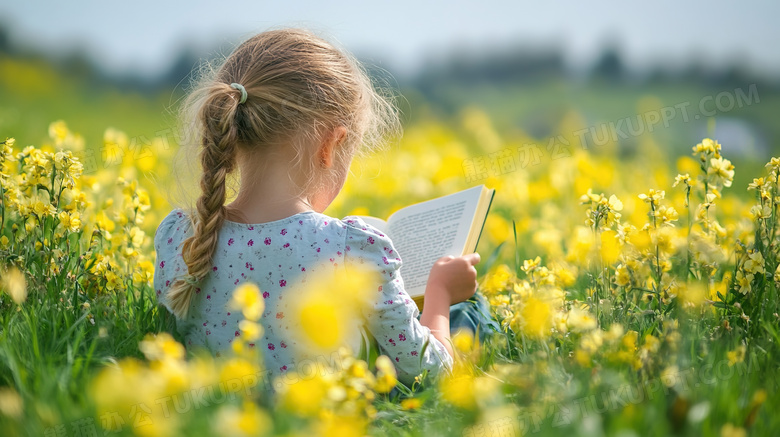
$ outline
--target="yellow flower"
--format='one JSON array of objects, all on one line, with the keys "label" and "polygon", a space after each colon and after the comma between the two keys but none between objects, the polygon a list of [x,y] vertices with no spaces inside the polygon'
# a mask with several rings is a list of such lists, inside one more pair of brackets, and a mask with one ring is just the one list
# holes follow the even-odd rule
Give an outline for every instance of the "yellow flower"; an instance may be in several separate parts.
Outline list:
[{"label": "yellow flower", "polygon": [[291,314],[292,325],[300,328],[292,335],[298,335],[299,344],[304,344],[310,348],[323,353],[336,350],[347,342],[359,323],[362,311],[367,308],[368,301],[367,296],[379,287],[376,272],[365,269],[347,272],[343,269],[333,271],[326,264],[315,270],[317,277],[302,284],[293,285],[296,298],[291,304],[292,309]]},{"label": "yellow flower", "polygon": [[104,210],[98,212],[95,219],[95,222],[98,227],[109,232],[113,232],[115,228],[115,223],[109,219]]},{"label": "yellow flower", "polygon": [[561,266],[554,269],[554,274],[557,280],[558,285],[563,288],[565,287],[569,287],[575,284],[576,280],[576,273],[569,269]]},{"label": "yellow flower", "polygon": [[9,417],[14,419],[18,419],[22,416],[24,409],[23,410],[24,405],[21,397],[14,388],[4,387],[0,389],[0,413],[4,416]]},{"label": "yellow flower", "polygon": [[524,302],[523,308],[518,316],[521,318],[520,326],[523,333],[532,338],[536,338],[540,339],[545,338],[550,335],[550,331],[552,327],[552,308],[548,303],[535,297],[531,297]]},{"label": "yellow flower", "polygon": [[650,334],[646,334],[644,338],[644,344],[641,348],[651,353],[657,352],[660,347],[660,340],[656,337]]},{"label": "yellow flower", "polygon": [[772,215],[772,209],[770,205],[757,205],[752,206],[750,210],[750,214],[754,220],[763,220],[770,219]]},{"label": "yellow flower", "polygon": [[142,437],[165,437],[178,434],[178,428],[180,424],[180,419],[178,415],[164,412],[162,408],[152,408],[152,413],[145,416],[136,416],[139,417],[149,418],[133,428],[135,435]]},{"label": "yellow flower", "polygon": [[656,203],[661,200],[665,198],[665,191],[661,190],[650,189],[648,193],[646,194],[643,193],[638,195],[640,199],[648,203]]},{"label": "yellow flower", "polygon": [[721,145],[716,141],[709,138],[704,138],[702,142],[693,147],[693,152],[703,154],[718,154],[721,149]]},{"label": "yellow flower", "polygon": [[386,355],[381,355],[376,360],[377,375],[375,389],[377,393],[388,393],[397,385],[397,376],[395,368],[390,359]]},{"label": "yellow flower", "polygon": [[113,271],[109,270],[105,272],[106,284],[106,289],[110,291],[119,290],[124,289],[124,284],[122,278]]},{"label": "yellow flower", "polygon": [[651,249],[653,243],[651,235],[648,231],[641,231],[637,232],[633,232],[628,238],[628,241],[640,251],[646,251]]},{"label": "yellow flower", "polygon": [[676,365],[669,365],[661,372],[660,377],[661,381],[665,386],[669,387],[673,387],[676,383],[680,373],[679,367]]},{"label": "yellow flower", "polygon": [[774,280],[777,287],[780,288],[780,264],[778,264],[778,266],[774,274]]},{"label": "yellow flower", "polygon": [[780,171],[780,157],[772,157],[769,162],[765,165],[765,167],[776,173]]},{"label": "yellow flower", "polygon": [[541,260],[542,259],[538,256],[533,259],[534,260],[528,259],[523,261],[523,266],[521,267],[522,271],[526,273],[527,274],[535,270],[539,267]]},{"label": "yellow flower", "polygon": [[341,417],[333,414],[324,413],[317,424],[315,435],[323,437],[362,437],[366,435],[366,429],[368,424],[366,419],[356,416]]},{"label": "yellow flower", "polygon": [[756,190],[760,189],[764,187],[766,183],[765,179],[762,177],[760,178],[755,178],[754,177],[753,182],[749,183],[748,188],[748,190]]},{"label": "yellow flower", "polygon": [[440,379],[439,389],[442,397],[445,401],[451,404],[464,409],[472,409],[476,406],[475,397],[475,379],[473,375],[465,373],[452,375]]},{"label": "yellow flower", "polygon": [[130,229],[128,236],[133,247],[140,248],[143,244],[146,235],[143,230],[135,226]]},{"label": "yellow flower", "polygon": [[669,227],[662,227],[657,229],[653,229],[650,233],[653,245],[658,247],[659,250],[664,253],[673,253],[676,247],[681,241],[676,237],[675,230]]},{"label": "yellow flower", "polygon": [[474,350],[475,344],[475,339],[473,335],[470,330],[459,330],[451,337],[454,349],[464,354],[469,354]]},{"label": "yellow flower", "polygon": [[231,300],[229,304],[229,308],[234,309],[241,310],[245,318],[252,321],[259,320],[265,308],[264,301],[260,294],[260,290],[255,284],[249,283],[243,283],[234,290]]},{"label": "yellow flower", "polygon": [[47,201],[43,201],[39,200],[35,201],[31,204],[31,209],[37,216],[42,217],[49,215],[54,215],[56,212],[56,208]]},{"label": "yellow flower", "polygon": [[764,273],[764,267],[765,261],[763,256],[760,251],[754,250],[748,255],[748,259],[743,263],[743,269],[747,272],[753,274],[760,274]]},{"label": "yellow flower", "polygon": [[637,351],[638,332],[633,330],[625,333],[621,340],[623,346],[630,351]]},{"label": "yellow flower", "polygon": [[58,146],[71,134],[66,124],[62,119],[57,121],[53,122],[49,125],[49,136],[55,141],[55,145]]},{"label": "yellow flower", "polygon": [[183,359],[185,355],[185,351],[183,346],[174,340],[172,336],[166,332],[162,332],[158,334],[147,334],[139,344],[139,349],[143,352],[147,359],[154,361],[162,361],[170,359],[175,360],[179,360]]},{"label": "yellow flower", "polygon": [[67,211],[62,211],[58,216],[61,224],[65,229],[71,232],[78,232],[81,226],[81,222],[78,211],[74,211],[71,213],[65,212]]},{"label": "yellow flower", "polygon": [[611,211],[621,211],[623,208],[623,204],[614,194],[609,197],[608,201],[608,205]]},{"label": "yellow flower", "polygon": [[122,212],[115,214],[115,216],[116,222],[122,227],[126,226],[129,222],[129,220],[128,215]]},{"label": "yellow flower", "polygon": [[149,197],[148,192],[144,190],[138,190],[137,195],[134,199],[133,204],[137,207],[142,211],[145,211],[151,208],[151,203]]},{"label": "yellow flower", "polygon": [[418,409],[422,406],[423,402],[420,398],[407,398],[401,401],[401,408],[404,410],[411,410]]},{"label": "yellow flower", "polygon": [[626,286],[630,285],[631,281],[631,276],[629,270],[625,264],[619,264],[616,269],[615,276],[616,284],[620,286]]},{"label": "yellow flower", "polygon": [[601,245],[600,248],[600,254],[605,265],[610,265],[616,262],[620,254],[620,242],[617,237],[617,233],[612,230],[608,230],[601,233],[600,238]]},{"label": "yellow flower", "polygon": [[604,342],[604,332],[598,329],[595,329],[590,331],[586,334],[581,337],[579,345],[580,349],[590,355],[594,354],[600,349]]},{"label": "yellow flower", "polygon": [[574,306],[568,311],[567,322],[567,328],[575,332],[585,332],[597,328],[598,324],[594,316],[585,310]]},{"label": "yellow flower", "polygon": [[684,306],[688,306],[699,307],[704,301],[707,296],[707,287],[704,283],[697,281],[686,284],[681,284],[677,291],[678,297],[683,305]]},{"label": "yellow flower", "polygon": [[333,349],[340,345],[344,338],[346,328],[344,325],[349,314],[343,308],[340,302],[338,302],[325,296],[307,296],[306,300],[296,314],[300,322],[300,327],[304,336],[318,347],[324,349]]},{"label": "yellow flower", "polygon": [[321,376],[318,371],[314,378],[303,379],[299,379],[291,383],[287,382],[283,377],[278,378],[275,384],[279,389],[279,404],[281,408],[301,416],[312,416],[317,415],[320,411],[321,405],[327,394],[331,384],[325,377]]},{"label": "yellow flower", "polygon": [[264,434],[270,430],[272,426],[272,420],[268,413],[261,409],[253,402],[249,400],[244,400],[240,408],[235,406],[228,405],[221,407],[217,413],[213,428],[216,434],[230,437],[251,436],[255,436]]},{"label": "yellow flower", "polygon": [[755,276],[751,273],[744,273],[742,269],[737,271],[736,280],[737,286],[739,287],[738,291],[743,294],[746,294],[752,290],[752,282]]},{"label": "yellow flower", "polygon": [[735,426],[730,423],[726,423],[721,429],[720,436],[723,437],[747,437],[747,431],[743,428]]},{"label": "yellow flower", "polygon": [[712,158],[710,161],[710,165],[707,171],[707,174],[711,182],[717,186],[722,185],[726,187],[730,187],[732,183],[734,175],[734,167],[728,159],[721,158]]},{"label": "yellow flower", "polygon": [[247,320],[241,320],[239,323],[239,329],[241,330],[243,339],[248,341],[252,341],[257,339],[263,334],[263,329],[261,325],[253,321]]},{"label": "yellow flower", "polygon": [[591,188],[588,188],[587,193],[582,195],[580,198],[580,202],[582,203],[599,202],[603,195],[598,195],[594,193],[593,193]]},{"label": "yellow flower", "polygon": [[673,183],[673,187],[675,187],[680,184],[684,184],[687,186],[691,185],[690,184],[690,175],[686,173],[687,174],[678,174],[675,178],[675,182]]},{"label": "yellow flower", "polygon": [[14,302],[21,305],[26,299],[27,295],[27,283],[24,274],[15,267],[11,266],[5,273],[0,284],[5,292],[9,294]]},{"label": "yellow flower", "polygon": [[729,366],[733,366],[744,361],[746,354],[746,345],[742,344],[734,350],[727,352],[727,357],[729,364]]},{"label": "yellow flower", "polygon": [[149,283],[153,280],[154,267],[153,263],[148,260],[143,260],[138,262],[136,266],[137,266],[133,273],[133,282],[139,285],[145,283]]},{"label": "yellow flower", "polygon": [[655,216],[660,218],[663,225],[669,225],[673,226],[672,222],[678,220],[678,213],[673,207],[660,205],[656,211]]},{"label": "yellow flower", "polygon": [[514,275],[510,269],[506,264],[500,264],[489,272],[485,277],[479,289],[488,296],[506,291],[509,287]]},{"label": "yellow flower", "polygon": [[[221,368],[219,374],[219,380],[229,386],[239,381],[241,385],[250,380],[250,377],[254,377],[262,370],[259,366],[257,362],[248,360],[240,357],[232,357],[227,360]],[[240,393],[250,394],[252,392],[248,390],[249,386],[246,386],[247,390],[239,390]]]}]

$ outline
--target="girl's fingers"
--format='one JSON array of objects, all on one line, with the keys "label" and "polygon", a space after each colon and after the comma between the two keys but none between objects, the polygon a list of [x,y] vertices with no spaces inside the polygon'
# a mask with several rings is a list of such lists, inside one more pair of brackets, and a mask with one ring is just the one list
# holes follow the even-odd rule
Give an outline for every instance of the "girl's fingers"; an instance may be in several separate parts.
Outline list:
[{"label": "girl's fingers", "polygon": [[468,254],[463,256],[463,258],[467,260],[471,265],[474,265],[479,263],[481,259],[479,254],[475,252],[475,253]]}]

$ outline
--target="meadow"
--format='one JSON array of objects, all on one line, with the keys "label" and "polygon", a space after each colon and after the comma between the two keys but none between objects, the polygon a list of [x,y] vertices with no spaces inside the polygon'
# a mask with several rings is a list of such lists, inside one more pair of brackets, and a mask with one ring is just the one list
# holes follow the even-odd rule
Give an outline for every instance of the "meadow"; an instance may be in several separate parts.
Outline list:
[{"label": "meadow", "polygon": [[[165,102],[103,92],[91,103],[79,101],[80,84],[59,84],[75,101],[74,119],[84,120],[90,104],[105,105],[105,111],[89,123],[89,132],[78,132],[60,109],[35,109],[47,90],[8,86],[9,80],[49,73],[40,66],[3,62],[5,115],[0,147],[0,424],[3,436],[182,435],[431,435],[722,436],[775,435],[780,431],[778,380],[780,357],[780,262],[777,252],[780,157],[753,163],[728,156],[735,145],[704,137],[681,148],[663,143],[668,130],[645,130],[626,141],[612,136],[586,147],[575,134],[593,126],[575,108],[558,119],[545,137],[507,126],[488,110],[468,105],[449,117],[427,112],[406,125],[403,137],[384,151],[355,162],[344,189],[325,213],[337,217],[354,214],[386,216],[403,206],[483,183],[497,192],[480,243],[479,283],[502,329],[481,343],[464,334],[453,337],[458,356],[452,374],[435,379],[422,374],[412,387],[397,385],[390,360],[343,350],[311,365],[311,372],[294,379],[268,380],[257,351],[249,346],[260,334],[256,322],[262,310],[261,290],[247,285],[236,290],[234,303],[246,318],[232,356],[222,360],[184,349],[171,317],[157,304],[152,282],[155,263],[152,240],[157,224],[170,210],[169,187],[176,182],[169,165],[176,151],[176,136],[156,117]],[[339,307],[325,308],[318,296],[333,290],[322,285],[305,297],[324,314],[310,334],[314,346],[332,345],[339,341]],[[663,113],[662,101],[646,98],[635,102],[637,114]],[[332,289],[359,289],[360,279],[349,278]],[[125,123],[119,117],[128,111],[145,114]]]}]

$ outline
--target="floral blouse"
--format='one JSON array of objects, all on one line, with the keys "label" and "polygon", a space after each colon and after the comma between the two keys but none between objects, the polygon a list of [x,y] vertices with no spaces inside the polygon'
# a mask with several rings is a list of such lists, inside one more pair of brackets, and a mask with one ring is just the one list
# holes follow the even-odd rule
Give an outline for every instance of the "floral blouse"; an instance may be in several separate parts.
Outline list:
[{"label": "floral blouse", "polygon": [[[349,216],[341,220],[313,211],[306,211],[283,219],[259,224],[247,224],[225,221],[219,235],[211,272],[202,280],[193,297],[187,318],[177,321],[177,328],[188,346],[204,346],[218,357],[230,350],[233,339],[240,335],[239,322],[243,317],[240,311],[231,311],[228,307],[234,289],[241,283],[251,282],[259,286],[265,303],[265,310],[260,321],[264,328],[262,337],[248,346],[261,348],[266,369],[275,377],[293,369],[305,359],[314,359],[298,346],[285,320],[285,312],[294,296],[293,285],[303,282],[319,268],[345,268],[348,273],[351,268],[369,266],[382,274],[382,284],[371,298],[371,315],[350,330],[348,344],[356,354],[361,344],[360,329],[369,332],[379,345],[380,353],[388,356],[394,362],[400,381],[409,385],[425,368],[434,375],[444,368],[452,368],[452,359],[442,344],[417,319],[419,312],[416,305],[405,290],[399,270],[402,262],[391,241],[386,235],[356,216]],[[181,245],[191,232],[189,219],[184,211],[176,208],[162,220],[155,235],[156,263],[154,285],[159,302],[170,310],[165,299],[167,291],[176,278],[187,273],[181,254]]]}]

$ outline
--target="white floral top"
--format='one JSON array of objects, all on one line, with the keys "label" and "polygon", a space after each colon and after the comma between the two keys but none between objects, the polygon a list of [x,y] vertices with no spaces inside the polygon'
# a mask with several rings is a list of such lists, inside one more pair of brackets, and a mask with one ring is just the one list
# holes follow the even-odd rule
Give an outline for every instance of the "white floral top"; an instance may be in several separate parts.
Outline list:
[{"label": "white floral top", "polygon": [[[294,369],[304,359],[311,359],[302,348],[296,348],[295,338],[286,323],[285,313],[293,296],[293,285],[302,282],[318,268],[345,268],[347,272],[354,266],[369,266],[382,273],[384,282],[373,297],[370,315],[360,325],[354,326],[348,344],[356,354],[361,347],[360,327],[366,329],[377,341],[381,354],[388,355],[395,364],[399,381],[409,384],[426,368],[434,375],[444,368],[451,368],[452,360],[443,345],[417,319],[419,311],[406,291],[399,271],[402,262],[389,237],[354,215],[341,220],[313,211],[306,211],[280,220],[259,224],[247,224],[225,221],[219,235],[212,271],[198,286],[186,319],[177,321],[177,328],[189,346],[204,346],[217,356],[230,349],[232,340],[241,334],[238,325],[243,316],[240,311],[231,311],[228,306],[233,290],[240,284],[248,281],[258,285],[265,301],[265,310],[260,321],[264,328],[263,337],[249,346],[262,348],[265,367],[274,377]],[[185,212],[176,208],[160,223],[155,236],[156,263],[154,285],[159,302],[167,307],[165,295],[173,280],[186,272],[180,246],[190,233],[190,221]]]}]

